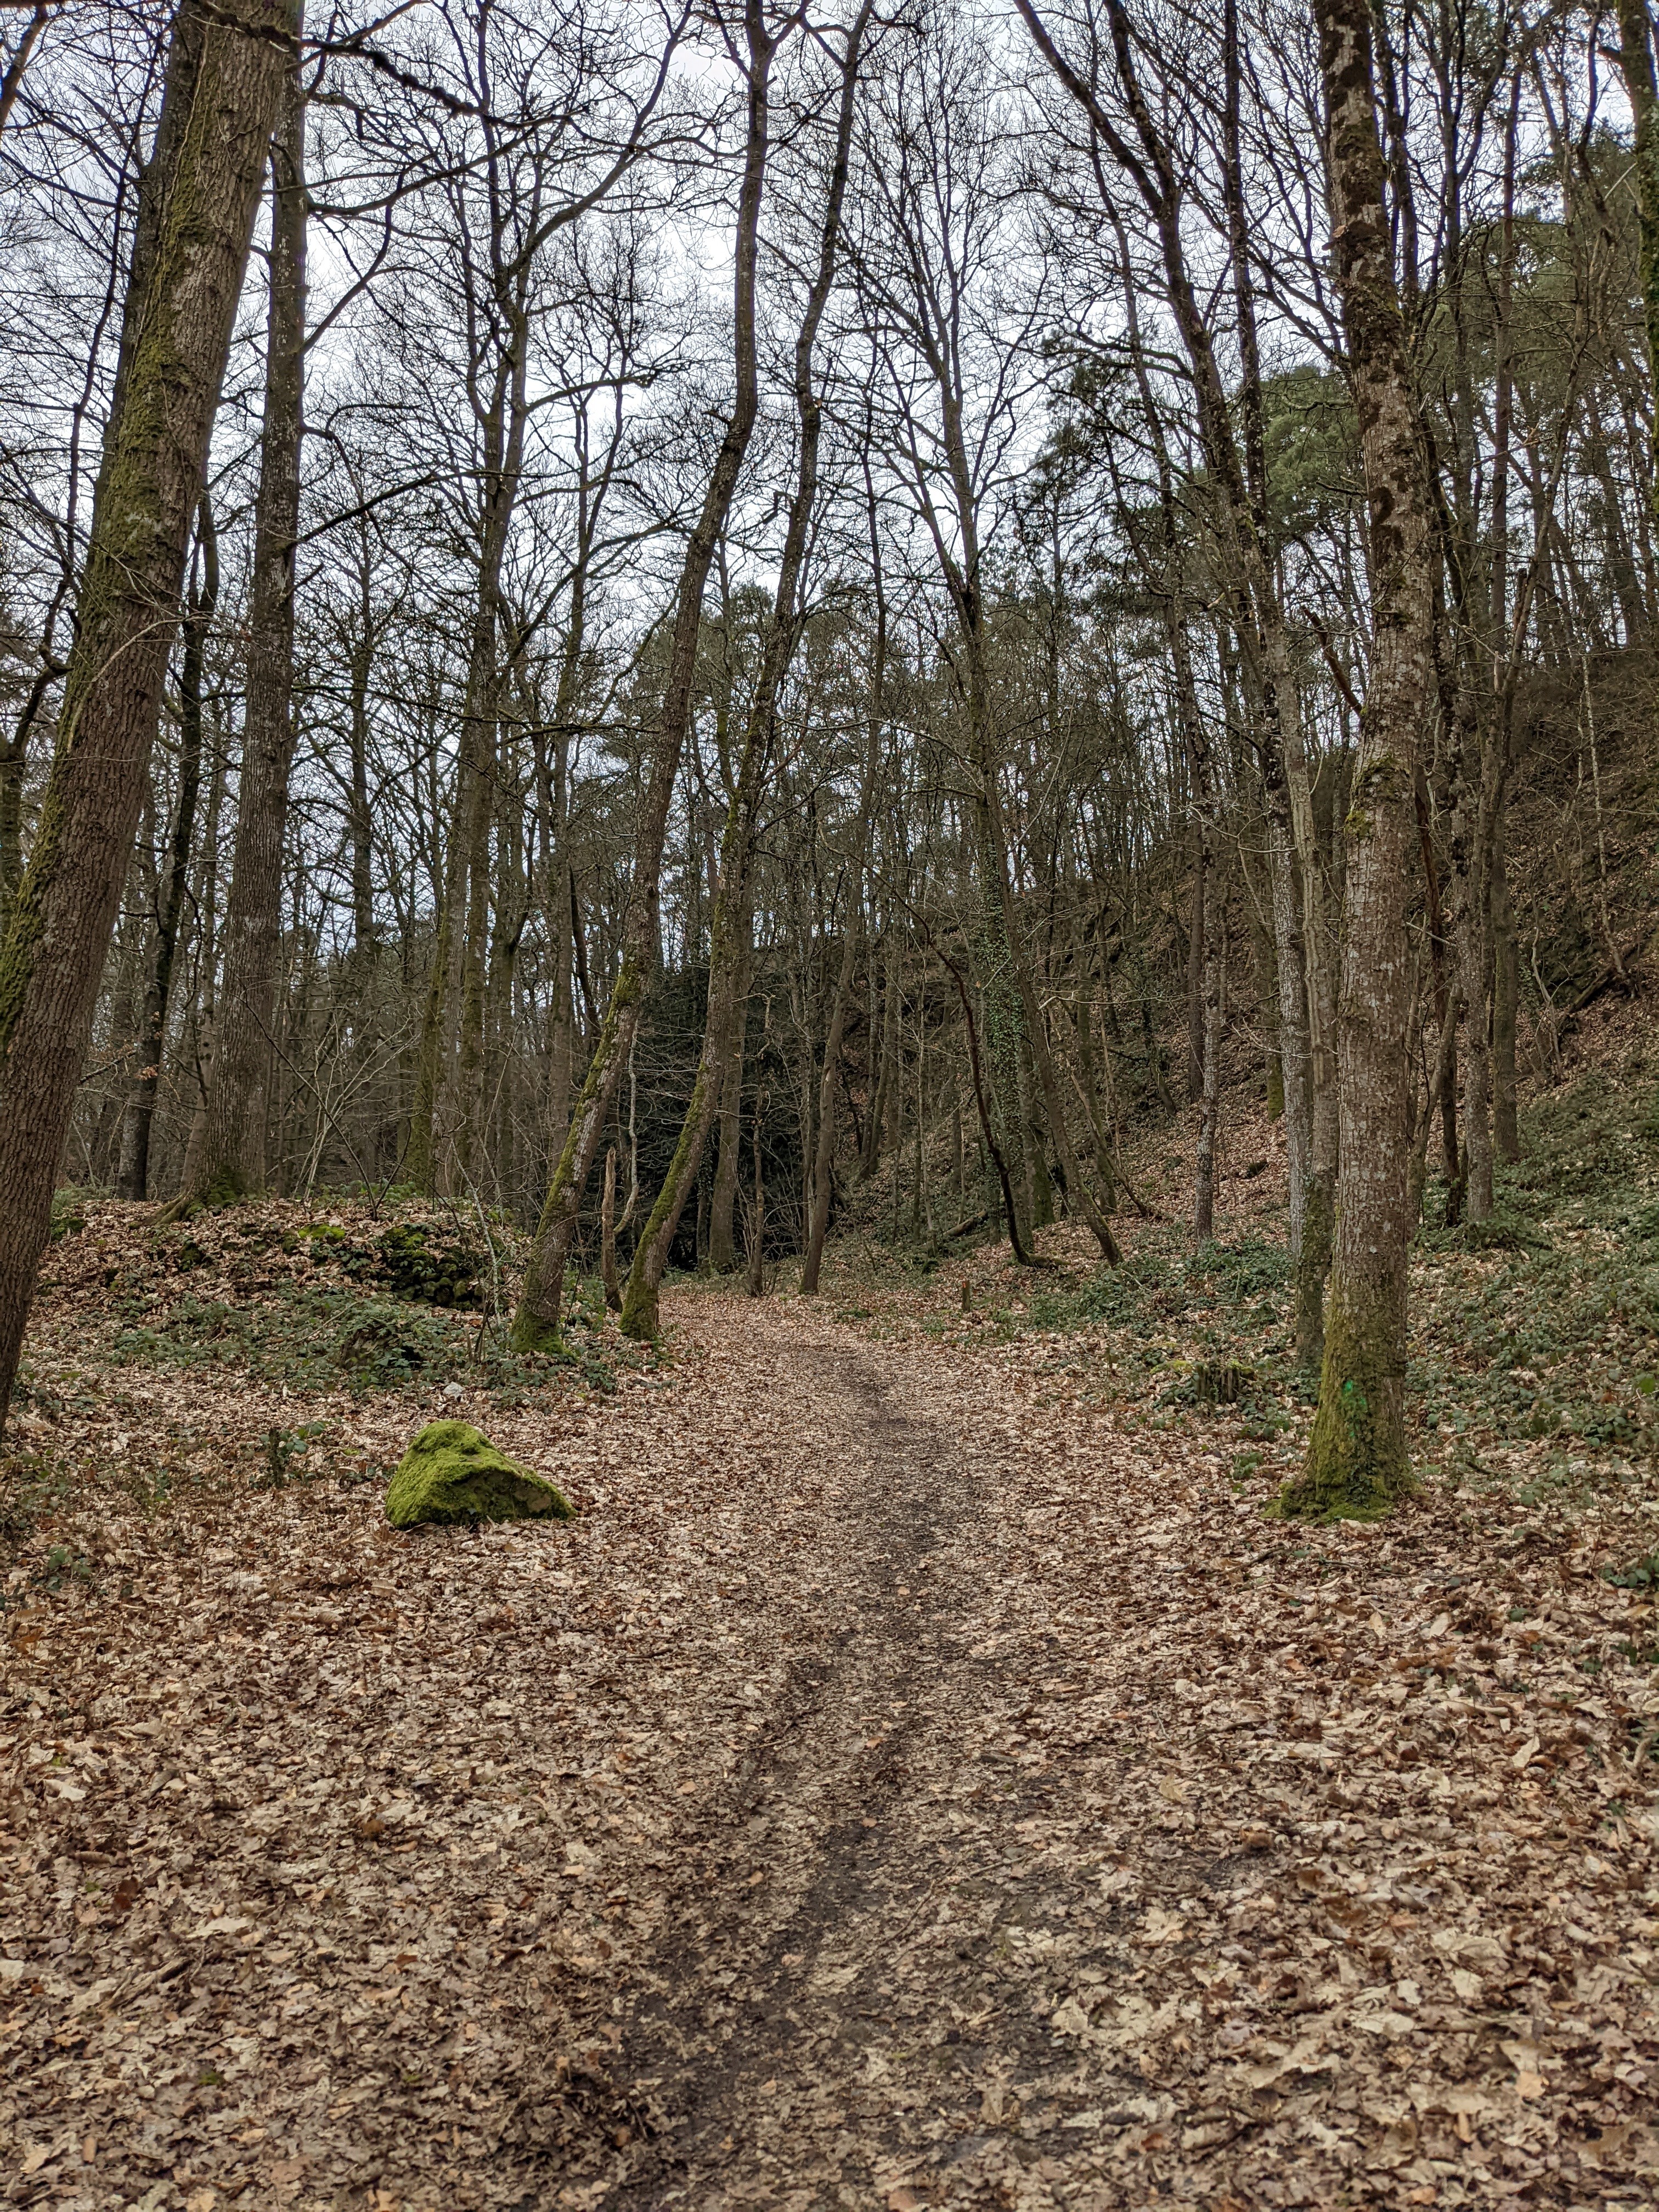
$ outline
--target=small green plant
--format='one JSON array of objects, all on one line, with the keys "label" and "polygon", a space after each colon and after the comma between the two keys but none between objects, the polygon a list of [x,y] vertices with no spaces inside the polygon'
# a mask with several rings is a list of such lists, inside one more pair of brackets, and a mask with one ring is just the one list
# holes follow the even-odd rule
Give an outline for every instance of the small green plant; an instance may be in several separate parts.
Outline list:
[{"label": "small green plant", "polygon": [[54,1192],[50,1211],[49,1234],[53,1242],[82,1232],[86,1229],[87,1194],[73,1186],[64,1186]]},{"label": "small green plant", "polygon": [[252,1480],[252,1488],[281,1490],[293,1482],[312,1480],[313,1472],[300,1466],[313,1441],[328,1432],[331,1424],[319,1421],[290,1430],[274,1425],[266,1431],[260,1473]]},{"label": "small green plant", "polygon": [[343,1247],[338,1256],[348,1276],[382,1285],[399,1300],[461,1310],[482,1310],[489,1304],[486,1259],[459,1237],[417,1222],[390,1225],[371,1245]]},{"label": "small green plant", "polygon": [[58,1545],[51,1547],[36,1578],[38,1586],[54,1595],[71,1584],[88,1585],[94,1580],[92,1562],[83,1554],[66,1546]]},{"label": "small green plant", "polygon": [[1622,1567],[1604,1566],[1601,1571],[1602,1578],[1615,1587],[1638,1590],[1652,1590],[1659,1587],[1659,1551],[1650,1551]]},{"label": "small green plant", "polygon": [[333,1346],[331,1363],[361,1388],[397,1387],[413,1380],[427,1364],[425,1351],[415,1335],[400,1320],[384,1313],[372,1313],[347,1329]]}]

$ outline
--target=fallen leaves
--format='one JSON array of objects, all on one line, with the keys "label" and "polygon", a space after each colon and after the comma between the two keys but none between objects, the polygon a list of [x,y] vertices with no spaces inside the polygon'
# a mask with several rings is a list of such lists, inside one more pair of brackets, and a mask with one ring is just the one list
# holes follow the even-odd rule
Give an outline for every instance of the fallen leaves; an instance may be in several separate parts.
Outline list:
[{"label": "fallen leaves", "polygon": [[[1598,1579],[1601,1550],[1498,1501],[1475,1520],[1435,1491],[1390,1528],[1301,1534],[1261,1522],[1271,1469],[1234,1480],[1232,1452],[1093,1401],[1085,1379],[1043,1369],[1057,1344],[933,1340],[912,1291],[881,1302],[876,1342],[793,1304],[675,1297],[679,1365],[596,1409],[561,1394],[481,1416],[504,1446],[569,1487],[585,1513],[571,1528],[392,1534],[374,1483],[246,1486],[273,1407],[251,1383],[232,1407],[197,1376],[126,1375],[121,1474],[89,1469],[27,1559],[0,1709],[0,2124],[40,2204],[284,2207],[591,2208],[684,2156],[700,2201],[785,2204],[791,2187],[863,2201],[1139,2206],[1168,2191],[1256,2212],[1292,2174],[1306,2201],[1474,2202],[1559,2185],[1607,2200],[1652,2187],[1656,1952],[1648,1682],[1616,1655],[1638,1600]],[[385,1465],[424,1405],[399,1395],[328,1404],[344,1466]],[[146,1506],[131,1487],[149,1438],[189,1427],[209,1481]],[[46,1587],[53,1547],[94,1565]]]}]

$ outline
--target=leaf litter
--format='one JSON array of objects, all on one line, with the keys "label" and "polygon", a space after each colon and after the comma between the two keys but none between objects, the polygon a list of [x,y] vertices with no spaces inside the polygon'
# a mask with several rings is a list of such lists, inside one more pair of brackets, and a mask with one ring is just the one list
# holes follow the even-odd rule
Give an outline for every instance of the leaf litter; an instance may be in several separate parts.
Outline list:
[{"label": "leaf litter", "polygon": [[[844,1269],[822,1303],[672,1294],[669,1364],[575,1368],[360,1391],[243,1370],[99,1364],[93,1342],[107,1266],[143,1272],[115,1207],[56,1254],[17,1449],[35,1468],[39,1517],[13,1534],[0,1725],[0,2203],[190,2212],[244,2205],[430,2212],[513,2206],[1070,2206],[1606,2205],[1651,2201],[1656,2182],[1652,1591],[1604,1579],[1654,1537],[1644,1493],[1614,1486],[1570,1516],[1436,1478],[1389,1525],[1304,1531],[1261,1517],[1301,1419],[1259,1436],[1261,1408],[1160,1404],[1180,1364],[1178,1314],[1153,1387],[1124,1380],[1129,1340],[1081,1328],[1010,1328],[1017,1279],[991,1251],[975,1256],[965,1314],[953,1279],[871,1285]],[[392,1532],[380,1476],[439,1404],[566,1488],[581,1516],[569,1526]],[[281,1241],[255,1260],[238,1297],[283,1296]]]}]

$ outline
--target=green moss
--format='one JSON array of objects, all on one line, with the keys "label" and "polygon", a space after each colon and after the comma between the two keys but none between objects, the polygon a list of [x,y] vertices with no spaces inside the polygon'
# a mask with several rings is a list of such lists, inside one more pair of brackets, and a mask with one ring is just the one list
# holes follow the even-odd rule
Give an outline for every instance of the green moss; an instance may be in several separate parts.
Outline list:
[{"label": "green moss", "polygon": [[509,1337],[509,1349],[517,1355],[540,1354],[551,1357],[561,1353],[564,1349],[560,1330],[556,1322],[543,1319],[521,1304],[514,1318]]},{"label": "green moss", "polygon": [[239,1205],[252,1194],[245,1180],[230,1164],[221,1164],[209,1176],[198,1194],[202,1204],[210,1211],[219,1211]]},{"label": "green moss", "polygon": [[1332,1282],[1319,1401],[1304,1466],[1269,1510],[1278,1517],[1316,1522],[1378,1519],[1413,1487],[1404,1431],[1402,1332],[1398,1291],[1387,1283],[1346,1286]]},{"label": "green moss", "polygon": [[426,1523],[574,1517],[574,1509],[556,1486],[501,1452],[476,1429],[458,1420],[430,1424],[415,1437],[390,1481],[386,1502],[387,1516],[394,1527],[407,1528]]}]

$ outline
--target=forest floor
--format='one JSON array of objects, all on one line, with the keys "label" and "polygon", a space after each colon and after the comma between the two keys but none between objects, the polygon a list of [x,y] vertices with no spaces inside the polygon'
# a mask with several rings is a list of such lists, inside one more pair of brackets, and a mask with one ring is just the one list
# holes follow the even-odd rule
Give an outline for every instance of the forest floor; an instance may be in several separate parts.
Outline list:
[{"label": "forest floor", "polygon": [[[1534,1210],[1516,1183],[1509,1245],[1425,1244],[1413,1367],[1422,1489],[1389,1523],[1304,1530],[1262,1514],[1306,1431],[1306,1396],[1283,1369],[1284,1269],[1272,1241],[1272,1133],[1241,1131],[1218,1245],[1194,1255],[1170,1221],[1126,1227],[1127,1269],[1102,1275],[1063,1228],[1036,1283],[990,1246],[946,1264],[843,1246],[820,1299],[674,1291],[663,1355],[631,1359],[591,1310],[572,1364],[539,1373],[485,1362],[478,1319],[410,1307],[400,1324],[318,1249],[370,1237],[361,1212],[272,1206],[156,1237],[147,1210],[88,1203],[55,1247],[10,1449],[0,1712],[0,2203],[152,2212],[494,2212],[495,2208],[921,2207],[1595,2206],[1653,2202],[1659,2182],[1655,1482],[1649,1133],[1620,1083],[1562,1095],[1532,1139],[1554,1166]],[[433,1412],[459,1413],[568,1488],[574,1522],[398,1534],[383,1518],[383,1473]],[[1238,1403],[1203,1403],[1202,1370],[1224,1357],[1245,1379]],[[1624,1164],[1624,1230],[1606,1219],[1609,1158]]]}]

